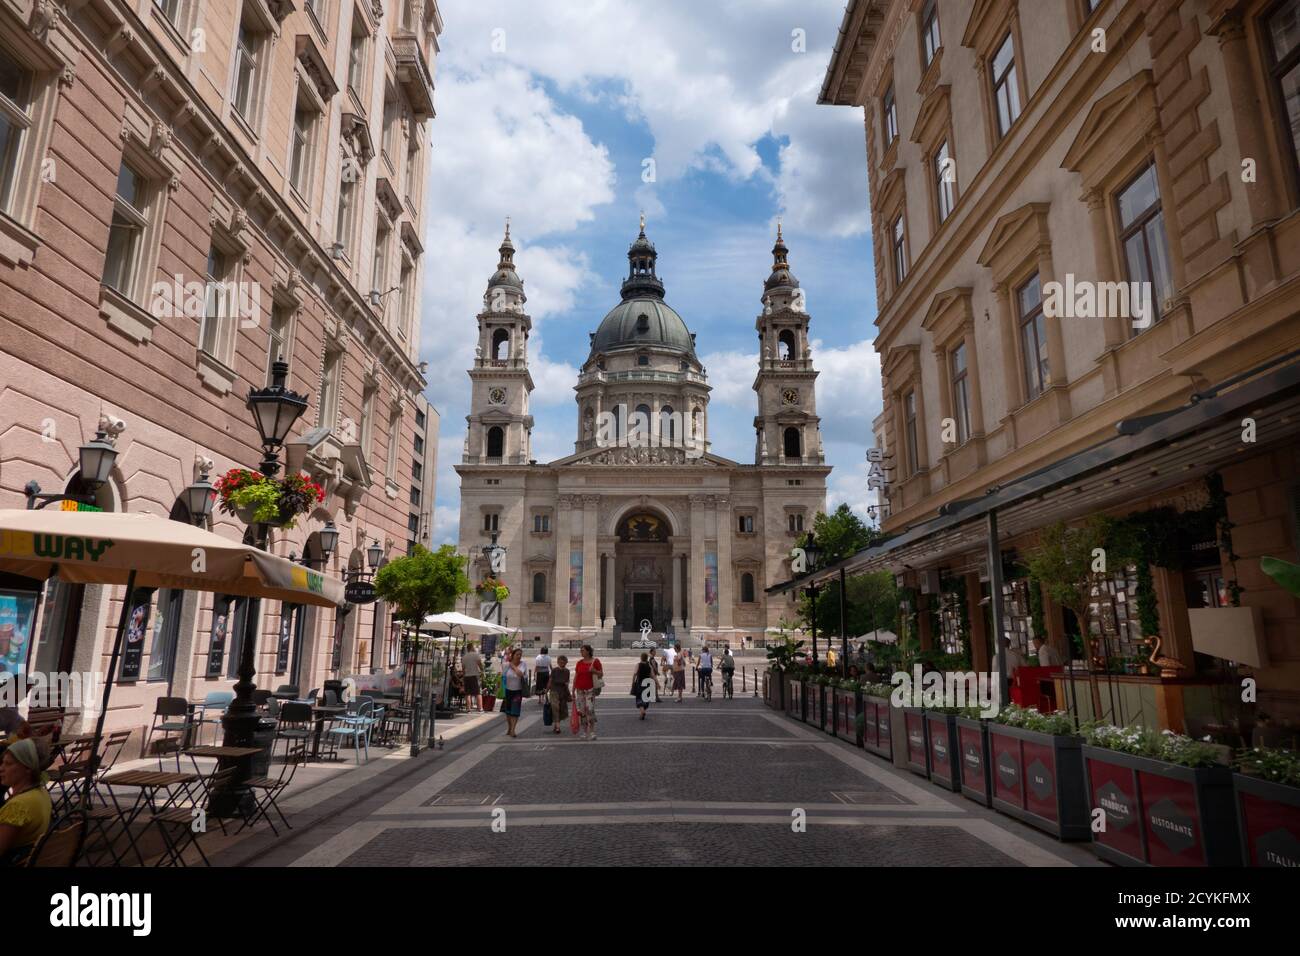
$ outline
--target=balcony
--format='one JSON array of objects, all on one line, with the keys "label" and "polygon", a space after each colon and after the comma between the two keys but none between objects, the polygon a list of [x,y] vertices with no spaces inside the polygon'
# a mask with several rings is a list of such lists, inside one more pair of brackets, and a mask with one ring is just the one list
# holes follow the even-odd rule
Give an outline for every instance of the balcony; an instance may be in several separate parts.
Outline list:
[{"label": "balcony", "polygon": [[687,382],[707,385],[707,376],[692,371],[676,372],[653,370],[634,369],[617,372],[595,370],[580,374],[578,385],[597,383],[612,383],[633,381],[676,383]]},{"label": "balcony", "polygon": [[416,119],[421,122],[433,118],[435,114],[433,98],[434,86],[431,72],[423,50],[416,35],[403,35],[391,38],[396,65],[397,79],[407,96]]}]

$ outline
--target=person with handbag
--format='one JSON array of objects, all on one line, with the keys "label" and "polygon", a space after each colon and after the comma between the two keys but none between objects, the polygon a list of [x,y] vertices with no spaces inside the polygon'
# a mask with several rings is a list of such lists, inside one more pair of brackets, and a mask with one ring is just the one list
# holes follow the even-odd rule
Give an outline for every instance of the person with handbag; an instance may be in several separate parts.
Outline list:
[{"label": "person with handbag", "polygon": [[636,705],[640,712],[640,719],[645,720],[648,708],[657,695],[657,687],[648,654],[643,652],[632,683],[631,693],[636,699]]},{"label": "person with handbag", "polygon": [[682,702],[685,685],[686,669],[686,658],[683,654],[679,643],[676,648],[676,653],[672,666],[672,690],[677,692],[677,702]]},{"label": "person with handbag", "polygon": [[503,677],[505,699],[503,710],[507,720],[507,735],[513,737],[517,736],[515,730],[521,712],[522,702],[528,687],[528,677],[522,662],[522,649],[516,649],[509,655]]},{"label": "person with handbag", "polygon": [[581,658],[575,667],[574,688],[575,703],[580,719],[584,739],[596,740],[596,720],[595,699],[604,685],[603,667],[599,659],[595,657],[591,644],[583,644],[581,650]]},{"label": "person with handbag", "polygon": [[563,723],[569,716],[568,708],[570,696],[568,661],[567,656],[559,655],[552,669],[548,683],[549,706],[554,727],[553,733],[560,734]]}]

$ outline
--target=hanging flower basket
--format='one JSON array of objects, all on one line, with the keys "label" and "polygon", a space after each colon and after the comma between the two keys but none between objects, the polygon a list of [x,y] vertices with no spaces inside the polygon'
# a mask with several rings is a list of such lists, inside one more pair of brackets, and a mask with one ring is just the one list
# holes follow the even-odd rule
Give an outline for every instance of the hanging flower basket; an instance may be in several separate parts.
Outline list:
[{"label": "hanging flower basket", "polygon": [[483,580],[477,587],[477,593],[481,602],[492,602],[503,603],[508,597],[510,592],[507,586],[501,580],[489,577]]},{"label": "hanging flower basket", "polygon": [[215,483],[222,513],[234,515],[246,524],[265,524],[280,528],[292,528],[298,516],[307,513],[325,497],[323,488],[305,475],[291,474],[280,480],[268,477],[259,472],[236,468],[229,471]]}]

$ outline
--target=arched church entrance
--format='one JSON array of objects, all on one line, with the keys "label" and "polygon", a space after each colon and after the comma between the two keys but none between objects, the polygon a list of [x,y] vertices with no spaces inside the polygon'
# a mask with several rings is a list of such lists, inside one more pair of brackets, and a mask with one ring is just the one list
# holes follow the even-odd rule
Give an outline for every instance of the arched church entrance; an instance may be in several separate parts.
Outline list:
[{"label": "arched church entrance", "polygon": [[672,584],[673,565],[670,541],[671,528],[664,515],[653,509],[636,509],[621,519],[616,527],[615,566],[615,618],[623,634],[632,634],[639,631],[643,620],[650,620],[653,632],[665,632],[671,623],[674,595]]}]

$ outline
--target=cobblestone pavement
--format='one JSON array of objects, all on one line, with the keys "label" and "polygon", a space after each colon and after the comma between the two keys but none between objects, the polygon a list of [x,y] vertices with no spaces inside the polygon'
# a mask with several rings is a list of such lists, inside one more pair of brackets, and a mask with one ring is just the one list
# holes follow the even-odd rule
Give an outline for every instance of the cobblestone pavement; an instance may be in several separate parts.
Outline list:
[{"label": "cobblestone pavement", "polygon": [[658,703],[643,722],[624,689],[629,680],[613,674],[598,704],[598,740],[587,741],[543,727],[535,700],[526,703],[517,739],[506,738],[503,721],[491,720],[392,780],[388,774],[351,794],[337,795],[289,835],[252,841],[239,857],[215,861],[234,865],[461,866],[519,863],[626,865],[804,865],[1049,866],[1098,865],[1086,847],[1063,845],[1023,825],[942,790],[859,749],[784,717],[750,697]]}]

